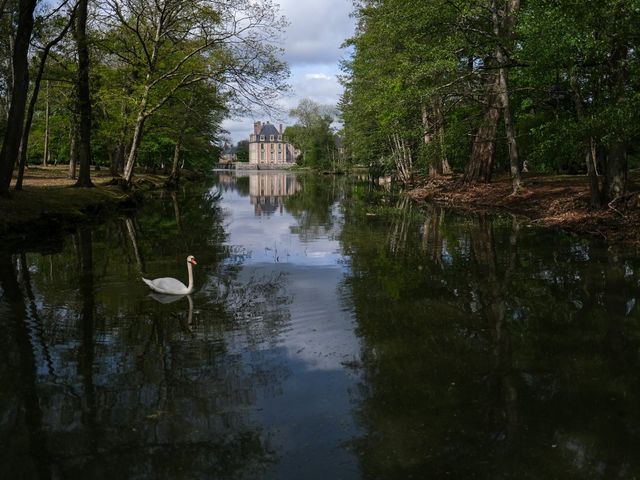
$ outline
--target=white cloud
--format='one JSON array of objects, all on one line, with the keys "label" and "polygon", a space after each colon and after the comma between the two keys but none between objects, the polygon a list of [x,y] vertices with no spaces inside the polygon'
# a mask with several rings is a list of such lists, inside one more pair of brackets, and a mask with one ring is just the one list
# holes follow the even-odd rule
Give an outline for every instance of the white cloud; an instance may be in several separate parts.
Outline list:
[{"label": "white cloud", "polygon": [[353,8],[350,0],[324,0],[318,1],[280,0],[281,13],[289,19],[290,24],[285,35],[285,59],[292,65],[300,65],[337,62],[341,55],[340,47],[344,40],[352,35],[353,31],[354,20],[349,16]]},{"label": "white cloud", "polygon": [[226,120],[222,126],[229,131],[234,143],[248,138],[254,121],[269,121],[291,125],[294,121],[285,114],[297,105],[302,98],[307,98],[322,104],[336,105],[342,93],[342,88],[337,79],[340,72],[339,63],[347,54],[340,47],[344,40],[354,33],[354,19],[349,16],[352,10],[352,3],[348,0],[323,0],[312,2],[297,0],[280,0],[280,13],[288,18],[290,24],[284,35],[284,59],[289,63],[291,70],[290,82],[293,91],[281,99],[279,105],[283,112],[280,118],[267,118],[262,111],[256,111],[246,117]]}]

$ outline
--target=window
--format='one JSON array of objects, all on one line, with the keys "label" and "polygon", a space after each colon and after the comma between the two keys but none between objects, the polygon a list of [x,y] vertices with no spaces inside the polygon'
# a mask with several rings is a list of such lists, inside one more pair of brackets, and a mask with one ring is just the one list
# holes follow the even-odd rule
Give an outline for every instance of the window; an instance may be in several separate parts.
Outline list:
[{"label": "window", "polygon": [[270,135],[270,141],[273,142],[274,140],[274,135]]},{"label": "window", "polygon": [[281,142],[282,140],[282,135],[278,135],[278,141]]},{"label": "window", "polygon": [[265,140],[265,136],[264,135],[260,135],[260,141],[264,141]]}]

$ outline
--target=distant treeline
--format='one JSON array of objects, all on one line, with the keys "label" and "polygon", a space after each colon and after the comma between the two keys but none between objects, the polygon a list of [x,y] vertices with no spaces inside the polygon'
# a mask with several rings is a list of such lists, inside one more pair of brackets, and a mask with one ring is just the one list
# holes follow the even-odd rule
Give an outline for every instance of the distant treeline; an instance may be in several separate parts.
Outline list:
[{"label": "distant treeline", "polygon": [[418,173],[442,174],[457,169],[466,182],[490,182],[495,171],[510,173],[515,191],[520,190],[522,169],[544,172],[588,173],[594,206],[605,204],[625,196],[629,165],[637,165],[637,143],[640,131],[640,0],[604,0],[583,2],[548,0],[435,0],[420,2],[406,0],[357,0],[356,5],[357,31],[346,44],[354,49],[354,56],[343,64],[345,92],[340,106],[344,123],[345,144],[353,161],[395,173],[405,182]]},{"label": "distant treeline", "polygon": [[269,0],[239,0],[232,2],[204,0],[107,0],[96,2],[85,0],[62,0],[55,2],[38,2],[34,0],[7,0],[0,2],[0,132],[3,141],[0,156],[0,195],[7,193],[11,181],[17,174],[20,188],[22,173],[28,163],[69,163],[71,176],[75,178],[78,164],[78,185],[91,186],[88,164],[108,168],[128,186],[138,166],[153,169],[164,168],[176,176],[182,166],[205,167],[218,161],[222,119],[231,111],[241,111],[251,104],[269,107],[284,88],[288,73],[287,66],[279,60],[277,43],[285,23]]}]

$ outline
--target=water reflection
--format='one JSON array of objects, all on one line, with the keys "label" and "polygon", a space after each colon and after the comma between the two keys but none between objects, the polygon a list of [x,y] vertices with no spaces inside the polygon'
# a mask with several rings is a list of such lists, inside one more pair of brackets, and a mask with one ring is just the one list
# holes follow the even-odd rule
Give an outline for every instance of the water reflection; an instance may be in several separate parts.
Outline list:
[{"label": "water reflection", "polygon": [[411,207],[396,211],[387,208],[391,199],[356,190],[341,238],[350,255],[351,274],[344,286],[352,292],[363,348],[361,366],[365,373],[358,416],[367,433],[354,442],[366,478],[419,478],[427,471],[435,477],[527,478],[588,478],[592,477],[625,478],[637,476],[640,469],[634,446],[640,439],[629,426],[637,421],[640,333],[634,300],[639,286],[638,259],[587,241],[548,232],[525,230],[513,219],[451,215],[437,208],[427,209],[422,218],[412,218]]},{"label": "water reflection", "polygon": [[[350,179],[261,173],[242,176],[222,175],[215,184],[156,195],[137,213],[83,228],[61,241],[33,243],[20,251],[0,252],[0,380],[0,478],[274,478],[422,478],[426,475],[453,478],[632,478],[640,475],[635,445],[640,444],[640,315],[637,304],[640,261],[627,250],[600,245],[586,240],[527,228],[515,219],[456,214],[438,207],[423,209],[383,188]],[[181,276],[188,253],[198,257],[195,294],[184,297],[150,294],[140,274]]]}]

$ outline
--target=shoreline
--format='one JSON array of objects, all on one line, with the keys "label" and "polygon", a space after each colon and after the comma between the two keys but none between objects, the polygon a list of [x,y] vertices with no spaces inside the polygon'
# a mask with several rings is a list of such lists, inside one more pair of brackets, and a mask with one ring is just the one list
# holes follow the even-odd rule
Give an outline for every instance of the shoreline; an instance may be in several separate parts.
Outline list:
[{"label": "shoreline", "polygon": [[531,225],[560,230],[575,234],[593,236],[610,243],[621,243],[640,246],[640,172],[635,171],[630,177],[629,190],[636,193],[626,198],[624,202],[597,210],[591,209],[589,205],[589,189],[586,176],[571,175],[555,176],[532,175],[525,177],[522,193],[518,195],[512,195],[510,178],[500,178],[489,184],[476,184],[464,185],[449,177],[430,178],[420,179],[409,188],[407,195],[419,203],[431,203],[460,211],[510,214],[523,218]]},{"label": "shoreline", "polygon": [[[144,192],[162,189],[169,175],[140,174],[136,177],[134,190],[126,191],[111,183],[112,177],[108,170],[92,171],[93,188],[74,188],[75,181],[66,177],[66,166],[51,167],[31,167],[27,172],[22,191],[11,190],[9,197],[0,199],[0,248],[7,248],[26,243],[32,244],[37,241],[38,235],[56,236],[100,219],[107,215],[135,208],[142,202]],[[189,182],[194,174],[183,172],[182,181]]]}]

